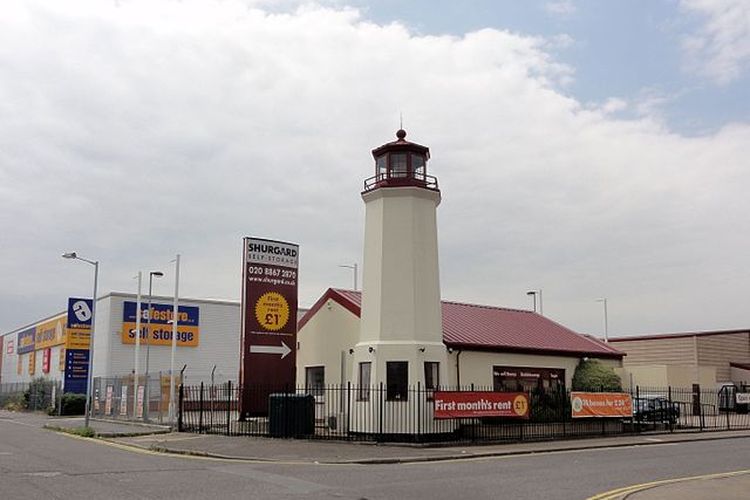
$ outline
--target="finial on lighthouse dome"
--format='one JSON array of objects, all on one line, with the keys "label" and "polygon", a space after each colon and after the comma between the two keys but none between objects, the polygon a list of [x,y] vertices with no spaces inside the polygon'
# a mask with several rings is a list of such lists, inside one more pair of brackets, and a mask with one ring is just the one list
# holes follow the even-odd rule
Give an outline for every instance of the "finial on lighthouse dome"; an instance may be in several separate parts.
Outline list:
[{"label": "finial on lighthouse dome", "polygon": [[397,137],[399,141],[403,141],[405,138],[407,134],[405,130],[401,128],[396,133],[396,137]]}]

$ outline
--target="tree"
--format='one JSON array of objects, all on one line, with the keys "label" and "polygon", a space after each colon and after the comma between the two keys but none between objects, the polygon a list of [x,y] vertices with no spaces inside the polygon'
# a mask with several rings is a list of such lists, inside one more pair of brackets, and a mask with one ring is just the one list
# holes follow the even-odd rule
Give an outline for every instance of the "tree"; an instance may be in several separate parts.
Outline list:
[{"label": "tree", "polygon": [[612,368],[605,366],[597,360],[581,360],[574,373],[572,384],[572,389],[578,391],[622,391],[622,385],[620,377],[616,374]]}]

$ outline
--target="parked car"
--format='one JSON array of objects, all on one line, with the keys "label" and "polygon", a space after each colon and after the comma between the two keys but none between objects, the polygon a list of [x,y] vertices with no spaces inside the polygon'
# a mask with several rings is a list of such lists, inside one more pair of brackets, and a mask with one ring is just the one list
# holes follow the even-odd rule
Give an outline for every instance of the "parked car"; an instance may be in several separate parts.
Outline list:
[{"label": "parked car", "polygon": [[679,405],[675,402],[670,402],[665,396],[642,396],[633,400],[633,416],[636,421],[660,423],[676,423],[680,416],[680,412]]}]

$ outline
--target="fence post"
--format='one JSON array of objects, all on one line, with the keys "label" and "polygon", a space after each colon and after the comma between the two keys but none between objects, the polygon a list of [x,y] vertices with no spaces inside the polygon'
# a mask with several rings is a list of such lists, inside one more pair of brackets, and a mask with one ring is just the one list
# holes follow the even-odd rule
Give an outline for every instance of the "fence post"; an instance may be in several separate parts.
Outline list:
[{"label": "fence post", "polygon": [[728,386],[724,386],[721,390],[725,390],[725,400],[726,416],[727,430],[730,430],[731,427],[730,422],[730,414],[729,416],[730,408],[730,401],[729,388]]},{"label": "fence post", "polygon": [[381,380],[380,385],[380,391],[379,425],[379,442],[380,440],[382,443],[383,437],[384,413],[384,403],[385,401],[383,387],[383,383]]},{"label": "fence post", "polygon": [[346,435],[349,436],[349,430],[352,426],[352,395],[351,391],[352,389],[352,384],[351,380],[346,383]]},{"label": "fence post", "polygon": [[674,414],[674,409],[672,401],[672,388],[670,384],[668,387],[668,402],[667,415],[670,433],[674,432],[674,425],[676,422],[676,417]]},{"label": "fence post", "polygon": [[421,387],[421,383],[422,382],[418,381],[417,386],[417,393],[416,397],[417,401],[417,441],[421,440],[421,398],[422,394]]},{"label": "fence post", "polygon": [[202,380],[200,386],[199,410],[199,416],[198,433],[202,433],[203,429],[203,421],[204,399],[204,384]]},{"label": "fence post", "polygon": [[635,407],[634,414],[638,415],[636,426],[636,432],[640,433],[641,431],[640,419],[641,415],[639,411],[640,400],[639,395],[639,385],[636,385],[636,394],[635,403],[636,409]]},{"label": "fence post", "polygon": [[184,388],[182,383],[179,387],[178,399],[179,403],[178,410],[178,418],[177,422],[178,426],[178,432],[183,432],[183,417],[184,395]]},{"label": "fence post", "polygon": [[227,383],[227,426],[226,435],[229,436],[230,434],[231,408],[232,390],[232,384],[230,379]]}]

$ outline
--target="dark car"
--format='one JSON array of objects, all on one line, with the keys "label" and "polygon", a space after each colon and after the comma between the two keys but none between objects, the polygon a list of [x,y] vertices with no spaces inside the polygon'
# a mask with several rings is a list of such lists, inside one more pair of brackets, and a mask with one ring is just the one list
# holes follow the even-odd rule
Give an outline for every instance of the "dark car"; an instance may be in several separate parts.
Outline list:
[{"label": "dark car", "polygon": [[666,397],[660,396],[645,396],[633,399],[633,416],[636,421],[660,423],[676,423],[680,416],[680,410],[678,404],[674,402],[671,403]]}]

